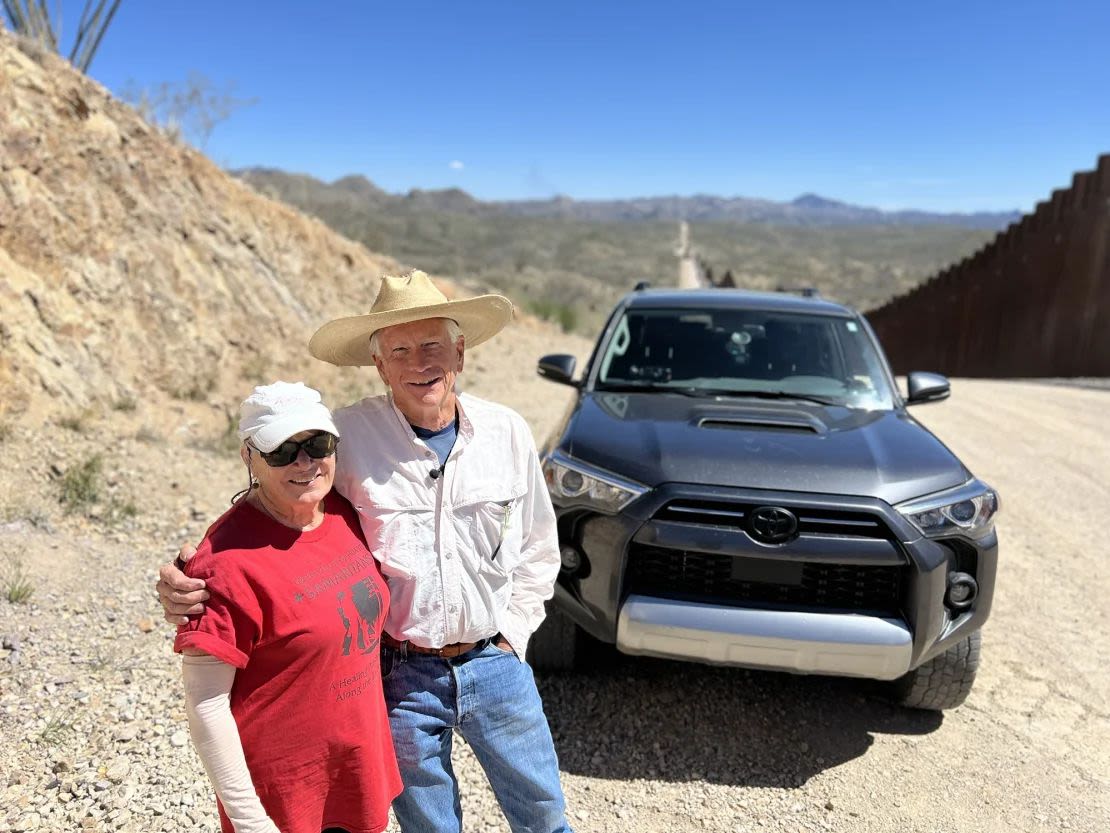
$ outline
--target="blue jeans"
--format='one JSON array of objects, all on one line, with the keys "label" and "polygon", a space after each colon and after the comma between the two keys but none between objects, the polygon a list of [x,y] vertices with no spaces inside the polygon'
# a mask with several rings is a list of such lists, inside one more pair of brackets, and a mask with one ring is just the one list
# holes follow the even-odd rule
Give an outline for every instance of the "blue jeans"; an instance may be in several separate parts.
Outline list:
[{"label": "blue jeans", "polygon": [[514,655],[486,642],[452,660],[382,647],[383,688],[404,789],[392,805],[403,833],[462,833],[462,815],[458,787],[451,760],[453,731],[458,731],[473,748],[513,833],[568,833],[556,754],[531,669]]}]

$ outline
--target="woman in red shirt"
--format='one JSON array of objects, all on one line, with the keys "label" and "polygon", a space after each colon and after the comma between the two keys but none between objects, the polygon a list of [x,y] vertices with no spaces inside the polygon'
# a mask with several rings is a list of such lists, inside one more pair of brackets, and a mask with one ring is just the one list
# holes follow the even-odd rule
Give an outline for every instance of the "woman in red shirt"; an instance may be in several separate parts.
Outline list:
[{"label": "woman in red shirt", "polygon": [[302,384],[277,383],[259,387],[242,403],[239,430],[242,457],[251,477],[250,487],[209,530],[185,572],[204,580],[210,596],[205,614],[180,627],[173,647],[182,654],[187,711],[194,744],[217,793],[223,833],[314,833],[335,829],[352,833],[378,833],[387,826],[389,804],[401,789],[383,698],[379,662],[379,641],[388,604],[388,591],[350,505],[332,490],[338,432],[318,393]]}]

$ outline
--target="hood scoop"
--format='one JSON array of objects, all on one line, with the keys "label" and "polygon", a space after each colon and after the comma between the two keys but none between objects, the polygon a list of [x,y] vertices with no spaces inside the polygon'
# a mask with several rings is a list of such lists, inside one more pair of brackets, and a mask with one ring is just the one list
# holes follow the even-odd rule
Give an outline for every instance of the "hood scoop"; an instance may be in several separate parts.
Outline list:
[{"label": "hood scoop", "polygon": [[785,432],[822,435],[828,432],[827,426],[812,415],[806,414],[762,413],[750,413],[748,414],[717,414],[698,417],[696,423],[699,428],[732,430]]}]

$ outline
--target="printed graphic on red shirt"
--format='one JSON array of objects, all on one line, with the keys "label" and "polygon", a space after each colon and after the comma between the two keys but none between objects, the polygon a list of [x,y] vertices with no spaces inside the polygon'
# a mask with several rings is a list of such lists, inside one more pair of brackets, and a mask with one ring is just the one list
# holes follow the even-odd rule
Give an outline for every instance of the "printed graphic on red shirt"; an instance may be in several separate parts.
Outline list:
[{"label": "printed graphic on red shirt", "polygon": [[[293,582],[299,587],[293,598],[296,603],[315,602],[334,592],[334,608],[343,631],[337,642],[342,657],[365,655],[374,661],[353,673],[340,674],[328,683],[335,702],[342,702],[361,695],[373,688],[378,649],[387,605],[383,594],[384,584],[378,575],[375,561],[364,548],[355,548],[310,572],[296,577]],[[342,583],[353,575],[368,572],[372,573],[341,590]]]},{"label": "printed graphic on red shirt", "polygon": [[[379,645],[383,603],[381,589],[367,578],[349,587],[349,591],[337,593],[338,604],[337,609],[345,629],[341,653],[345,656],[351,655],[352,640],[357,640],[357,652],[363,654],[375,653]],[[347,614],[353,608],[354,612],[353,617]]]}]

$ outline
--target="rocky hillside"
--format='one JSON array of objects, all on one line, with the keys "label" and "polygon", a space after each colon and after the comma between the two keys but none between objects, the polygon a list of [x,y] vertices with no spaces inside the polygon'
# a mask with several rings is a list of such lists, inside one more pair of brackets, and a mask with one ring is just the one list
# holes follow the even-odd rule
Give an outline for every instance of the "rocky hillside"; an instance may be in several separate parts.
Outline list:
[{"label": "rocky hillside", "polygon": [[0,419],[40,418],[60,410],[127,409],[152,402],[236,401],[254,382],[282,375],[304,377],[340,395],[356,371],[338,371],[306,358],[306,338],[326,317],[368,309],[381,275],[399,265],[339,236],[317,221],[258,194],[190,148],[174,142],[96,84],[53,55],[43,53],[0,29],[0,388]]},{"label": "rocky hillside", "polygon": [[[175,143],[60,59],[18,40],[0,27],[0,447],[9,462],[0,475],[0,524],[33,522],[45,529],[108,535],[214,518],[238,486],[236,408],[253,385],[278,379],[303,380],[321,389],[334,407],[382,389],[373,369],[332,367],[309,357],[306,346],[309,335],[327,318],[367,310],[383,275],[405,265],[367,250],[292,208],[260,195],[190,148]],[[590,346],[524,314],[493,344],[511,342],[513,349],[481,348],[467,358],[466,388],[514,405],[540,431],[564,408],[559,390],[535,377],[535,359],[544,352],[585,352]],[[196,478],[168,476],[170,459],[186,472],[207,473],[205,487],[220,498],[186,507],[176,496],[199,500]],[[0,538],[0,577],[19,551]],[[448,281],[439,282],[448,295],[462,291]]]}]

